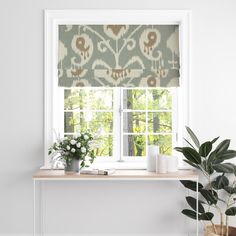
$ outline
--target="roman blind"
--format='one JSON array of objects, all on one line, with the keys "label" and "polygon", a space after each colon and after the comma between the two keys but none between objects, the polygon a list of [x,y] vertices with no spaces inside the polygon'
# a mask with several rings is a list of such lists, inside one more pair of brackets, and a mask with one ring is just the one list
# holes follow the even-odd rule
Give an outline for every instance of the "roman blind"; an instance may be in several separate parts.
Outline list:
[{"label": "roman blind", "polygon": [[179,70],[180,66],[179,53],[179,25],[59,25],[58,34],[58,85],[64,87],[97,87],[101,86],[106,87],[175,87],[179,86]]}]

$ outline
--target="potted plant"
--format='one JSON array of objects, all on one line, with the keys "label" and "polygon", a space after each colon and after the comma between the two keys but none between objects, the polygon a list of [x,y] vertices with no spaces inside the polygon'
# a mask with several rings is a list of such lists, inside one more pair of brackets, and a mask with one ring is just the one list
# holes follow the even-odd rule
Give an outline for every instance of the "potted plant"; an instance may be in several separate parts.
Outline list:
[{"label": "potted plant", "polygon": [[65,168],[65,171],[67,174],[76,172],[79,173],[81,167],[88,166],[86,159],[92,164],[95,158],[94,149],[96,145],[95,141],[91,133],[85,132],[87,133],[78,133],[77,135],[73,136],[66,137],[62,139],[58,138],[56,142],[49,148],[48,154],[51,155],[53,164],[58,161],[63,163]]},{"label": "potted plant", "polygon": [[[228,161],[236,156],[236,151],[229,149],[230,142],[229,138],[221,142],[214,148],[215,143],[220,137],[215,138],[211,141],[207,141],[201,144],[200,143],[197,137],[189,127],[186,127],[187,131],[191,138],[192,143],[185,139],[189,146],[185,147],[176,147],[175,150],[182,153],[185,158],[184,161],[199,171],[206,179],[206,184],[198,183],[198,192],[200,199],[197,203],[196,199],[191,196],[187,196],[186,200],[191,209],[184,209],[181,213],[195,220],[197,219],[197,205],[198,203],[198,219],[201,221],[206,221],[210,222],[210,225],[206,226],[204,232],[205,236],[236,236],[236,227],[229,227],[228,222],[228,217],[236,215],[236,205],[235,207],[236,199],[236,166]],[[186,188],[196,192],[197,190],[197,183],[193,181],[180,181]],[[216,214],[219,214],[220,224],[215,224],[213,219]]]}]

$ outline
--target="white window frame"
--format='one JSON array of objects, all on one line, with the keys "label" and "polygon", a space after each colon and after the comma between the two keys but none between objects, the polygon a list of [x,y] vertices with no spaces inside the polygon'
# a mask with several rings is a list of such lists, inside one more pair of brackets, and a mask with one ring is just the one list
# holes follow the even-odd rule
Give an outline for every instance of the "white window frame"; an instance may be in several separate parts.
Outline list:
[{"label": "white window frame", "polygon": [[[106,9],[104,10],[45,10],[44,27],[45,30],[44,35],[44,114],[44,163],[46,167],[49,167],[48,149],[51,145],[53,141],[53,133],[54,127],[59,127],[60,119],[54,115],[58,113],[58,107],[54,106],[56,97],[55,95],[58,93],[57,62],[58,34],[58,25],[65,24],[157,24],[161,25],[168,24],[179,24],[180,52],[180,76],[181,87],[177,88],[178,103],[175,107],[178,111],[178,127],[176,127],[177,133],[177,144],[182,147],[183,143],[183,137],[185,125],[189,125],[189,95],[190,71],[190,31],[191,11],[187,10],[116,10]],[[179,162],[180,166],[182,166],[183,162]]]}]

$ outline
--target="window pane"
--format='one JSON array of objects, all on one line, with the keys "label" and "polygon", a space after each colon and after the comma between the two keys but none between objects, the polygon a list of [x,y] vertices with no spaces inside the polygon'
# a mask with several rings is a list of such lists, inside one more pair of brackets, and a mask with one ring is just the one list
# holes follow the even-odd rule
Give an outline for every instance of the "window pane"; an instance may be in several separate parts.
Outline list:
[{"label": "window pane", "polygon": [[85,90],[75,89],[65,89],[64,92],[64,109],[66,110],[83,109],[86,104],[85,103],[86,95]]},{"label": "window pane", "polygon": [[98,156],[113,156],[113,137],[110,135],[106,136],[104,136],[100,137],[100,144],[99,148],[95,149],[95,155]]},{"label": "window pane", "polygon": [[84,127],[86,127],[85,119],[84,118],[83,113],[65,112],[64,113],[64,133],[73,133],[77,131],[79,127],[79,123],[80,125],[82,133],[84,131]]},{"label": "window pane", "polygon": [[165,132],[171,132],[172,130],[172,113],[170,112],[149,112],[148,115],[148,131],[152,133]]},{"label": "window pane", "polygon": [[65,89],[64,94],[64,109],[67,110],[81,109],[104,110],[112,110],[113,106],[113,91],[110,89],[102,89],[98,90],[90,89],[92,90],[84,89]]},{"label": "window pane", "polygon": [[170,90],[164,89],[160,89],[161,88],[157,89],[149,89],[148,92],[148,109],[151,110],[162,110],[171,109],[172,107],[172,98]]},{"label": "window pane", "polygon": [[126,156],[146,156],[146,137],[143,135],[124,135],[123,138],[123,155]]},{"label": "window pane", "polygon": [[81,132],[89,131],[93,133],[97,132],[102,128],[105,133],[112,133],[113,131],[113,113],[111,112],[95,112],[90,111],[86,112],[65,112],[64,115],[65,122],[64,123],[64,132],[66,133],[70,133],[77,132],[77,130],[81,130]]},{"label": "window pane", "polygon": [[133,133],[138,133],[145,132],[146,128],[146,113],[144,112],[124,112],[123,117],[123,128],[124,132]]},{"label": "window pane", "polygon": [[148,144],[151,145],[158,145],[160,148],[160,153],[162,154],[171,155],[172,153],[172,135],[149,135],[148,138]]},{"label": "window pane", "polygon": [[97,89],[95,90],[91,90],[89,93],[88,100],[89,106],[90,104],[91,109],[100,110],[100,109],[107,110],[112,110],[113,106],[113,93],[111,89],[107,90],[102,89],[102,90]]},{"label": "window pane", "polygon": [[113,131],[113,113],[111,112],[88,112],[86,113],[84,113],[86,118],[86,114],[90,120],[87,120],[89,130],[93,131],[91,132],[97,132],[101,127],[105,133],[112,133]]},{"label": "window pane", "polygon": [[126,109],[141,110],[145,110],[146,108],[146,96],[145,92],[147,92],[143,89],[124,89],[123,92],[123,108]]}]

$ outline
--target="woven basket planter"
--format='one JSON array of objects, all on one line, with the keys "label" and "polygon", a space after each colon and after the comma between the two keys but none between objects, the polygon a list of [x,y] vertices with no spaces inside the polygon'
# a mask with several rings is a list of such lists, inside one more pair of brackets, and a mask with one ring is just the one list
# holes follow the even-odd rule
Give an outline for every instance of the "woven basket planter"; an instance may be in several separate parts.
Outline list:
[{"label": "woven basket planter", "polygon": [[[221,236],[221,229],[220,225],[216,225],[216,228],[217,234],[214,233],[214,229],[213,226],[207,226],[204,230],[204,236]],[[230,227],[229,225],[229,234],[227,235],[232,236],[236,236],[236,228],[234,227]],[[226,236],[226,227],[224,227],[223,230],[223,236]]]}]

